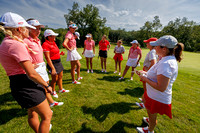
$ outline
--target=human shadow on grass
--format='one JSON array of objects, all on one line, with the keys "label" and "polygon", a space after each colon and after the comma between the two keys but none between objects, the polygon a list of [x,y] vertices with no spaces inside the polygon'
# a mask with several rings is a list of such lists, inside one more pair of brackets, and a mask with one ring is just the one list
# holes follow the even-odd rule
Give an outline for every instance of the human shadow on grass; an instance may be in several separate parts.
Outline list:
[{"label": "human shadow on grass", "polygon": [[[126,133],[125,128],[132,128],[136,129],[134,128],[138,127],[138,125],[131,124],[120,120],[121,121],[116,122],[108,131],[94,131],[90,128],[86,127],[86,123],[83,123],[81,129],[75,133]],[[139,126],[140,127],[144,127],[148,125],[143,122],[142,125]]]},{"label": "human shadow on grass", "polygon": [[103,122],[107,117],[109,113],[111,113],[115,112],[119,114],[123,114],[127,113],[131,110],[136,110],[140,109],[133,103],[120,102],[118,102],[120,103],[116,103],[108,104],[100,105],[100,106],[94,109],[89,107],[83,106],[82,107],[83,113],[88,114],[92,114],[92,116],[94,116],[99,122]]},{"label": "human shadow on grass", "polygon": [[135,87],[137,88],[130,89],[126,88],[126,90],[125,88],[123,92],[118,92],[118,94],[125,95],[129,95],[133,97],[141,97],[143,94],[144,93],[143,88],[139,87]]},{"label": "human shadow on grass", "polygon": [[[96,78],[99,80],[104,80],[112,82],[119,82],[119,80],[120,76],[104,76],[101,78]],[[126,80],[128,78],[124,78],[122,81]]]},{"label": "human shadow on grass", "polygon": [[12,95],[11,92],[6,92],[8,93],[5,93],[1,95],[0,96],[0,102],[2,106],[3,104],[8,102],[15,101],[15,100]]},{"label": "human shadow on grass", "polygon": [[26,109],[14,108],[13,109],[5,110],[1,110],[0,113],[0,125],[6,124],[8,122],[14,118],[19,117],[21,117],[27,115],[27,110]]}]

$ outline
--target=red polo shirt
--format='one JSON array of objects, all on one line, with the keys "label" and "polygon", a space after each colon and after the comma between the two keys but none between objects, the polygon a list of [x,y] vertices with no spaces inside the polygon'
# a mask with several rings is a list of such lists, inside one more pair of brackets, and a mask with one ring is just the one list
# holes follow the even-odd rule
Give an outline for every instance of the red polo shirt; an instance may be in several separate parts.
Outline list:
[{"label": "red polo shirt", "polygon": [[105,40],[104,43],[101,39],[101,41],[99,41],[100,50],[106,51],[107,50],[107,46],[110,44],[109,41]]},{"label": "red polo shirt", "polygon": [[50,58],[51,60],[55,60],[60,59],[60,54],[59,49],[55,42],[49,42],[48,40],[44,40],[46,41],[42,44],[43,51],[46,52],[50,52]]}]

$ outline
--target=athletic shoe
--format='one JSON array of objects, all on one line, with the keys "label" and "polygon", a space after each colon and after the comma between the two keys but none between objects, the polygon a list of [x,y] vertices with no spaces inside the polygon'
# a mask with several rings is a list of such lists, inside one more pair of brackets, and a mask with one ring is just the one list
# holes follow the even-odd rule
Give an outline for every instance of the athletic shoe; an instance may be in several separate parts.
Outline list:
[{"label": "athletic shoe", "polygon": [[154,133],[154,131],[150,132],[148,129],[148,127],[137,127],[136,130],[140,133]]},{"label": "athletic shoe", "polygon": [[52,126],[52,124],[50,124],[49,131],[51,130]]},{"label": "athletic shoe", "polygon": [[79,78],[76,79],[79,80],[83,79],[83,77],[79,77]]},{"label": "athletic shoe", "polygon": [[123,77],[122,77],[117,80],[123,80],[125,78]]},{"label": "athletic shoe", "polygon": [[64,105],[63,104],[65,103],[61,102],[55,102],[48,105],[51,107],[58,106]]},{"label": "athletic shoe", "polygon": [[91,73],[93,73],[93,69],[91,69]]},{"label": "athletic shoe", "polygon": [[133,80],[133,78],[132,76],[130,80]]},{"label": "athletic shoe", "polygon": [[91,73],[90,72],[88,68],[87,73]]},{"label": "athletic shoe", "polygon": [[106,69],[104,72],[107,73]]},{"label": "athletic shoe", "polygon": [[81,84],[81,82],[79,82],[75,80],[75,81],[72,82],[72,84]]},{"label": "athletic shoe", "polygon": [[53,97],[58,98],[58,96],[55,90],[54,92],[52,92]]},{"label": "athletic shoe", "polygon": [[61,89],[63,90],[59,90],[59,93],[71,92],[69,90]]},{"label": "athletic shoe", "polygon": [[114,71],[114,73],[117,73],[117,71]]},{"label": "athletic shoe", "polygon": [[143,102],[142,98],[139,98],[140,101]]},{"label": "athletic shoe", "polygon": [[104,72],[103,68],[101,72]]},{"label": "athletic shoe", "polygon": [[77,74],[76,70],[75,73],[76,74]]},{"label": "athletic shoe", "polygon": [[147,117],[143,117],[143,121],[147,124],[149,124],[149,118]]},{"label": "athletic shoe", "polygon": [[143,109],[145,109],[145,107],[144,103],[140,103],[136,102],[136,105]]},{"label": "athletic shoe", "polygon": [[118,75],[121,75],[121,73],[120,71]]}]

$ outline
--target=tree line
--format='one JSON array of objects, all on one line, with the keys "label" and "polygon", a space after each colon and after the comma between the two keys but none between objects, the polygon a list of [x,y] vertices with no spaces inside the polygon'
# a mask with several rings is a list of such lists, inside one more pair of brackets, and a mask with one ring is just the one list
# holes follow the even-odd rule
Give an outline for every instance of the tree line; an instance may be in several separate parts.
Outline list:
[{"label": "tree line", "polygon": [[[140,43],[141,47],[146,47],[142,40],[145,40],[151,37],[156,37],[158,38],[164,35],[171,35],[177,38],[178,41],[184,43],[185,45],[185,50],[195,52],[200,51],[200,25],[193,21],[189,21],[186,17],[181,18],[177,18],[173,21],[169,21],[167,25],[163,26],[160,21],[159,16],[155,16],[153,21],[148,21],[144,23],[144,24],[139,30],[135,31],[127,31],[124,29],[120,29],[114,30],[109,27],[105,26],[106,22],[106,18],[102,18],[99,14],[99,9],[93,5],[91,4],[86,5],[86,7],[80,8],[78,4],[79,3],[74,2],[72,8],[73,9],[68,9],[69,13],[64,15],[67,25],[71,21],[72,21],[78,25],[79,29],[77,30],[80,34],[80,40],[77,40],[77,46],[79,47],[83,47],[84,45],[85,35],[89,33],[93,34],[93,38],[97,45],[101,38],[104,34],[107,35],[110,42],[115,43],[120,39],[123,40],[123,43],[129,45],[132,40],[136,39]],[[58,28],[60,29],[53,29],[56,33],[60,33],[59,34],[56,39],[56,42],[60,49],[61,47],[62,49],[62,44],[63,42],[68,29]],[[44,31],[49,27],[45,25],[45,29],[41,29],[41,33],[39,37],[40,38],[43,43],[44,39],[43,35]],[[0,43],[4,37],[4,36],[1,32],[0,35]]]}]

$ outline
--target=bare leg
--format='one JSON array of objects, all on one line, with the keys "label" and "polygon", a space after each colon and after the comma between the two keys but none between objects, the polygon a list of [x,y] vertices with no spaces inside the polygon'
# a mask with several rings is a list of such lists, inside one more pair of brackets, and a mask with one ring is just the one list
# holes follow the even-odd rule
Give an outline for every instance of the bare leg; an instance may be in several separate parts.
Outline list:
[{"label": "bare leg", "polygon": [[106,69],[106,58],[103,58],[104,65],[105,71]]},{"label": "bare leg", "polygon": [[101,61],[101,67],[103,71],[103,57],[100,57]]},{"label": "bare leg", "polygon": [[58,78],[57,83],[60,91],[61,90],[63,89],[62,79],[63,77],[63,71],[62,71],[58,74]]},{"label": "bare leg", "polygon": [[87,70],[89,70],[89,58],[86,58],[86,62]]},{"label": "bare leg", "polygon": [[121,72],[121,61],[119,61],[119,72]]},{"label": "bare leg", "polygon": [[133,77],[134,73],[134,71],[135,67],[132,67],[131,77]]},{"label": "bare leg", "polygon": [[115,60],[115,71],[117,71],[117,62],[119,61]]},{"label": "bare leg", "polygon": [[[72,81],[75,81],[75,68],[76,68],[76,61],[71,61],[71,77],[72,77]],[[77,70],[78,71],[78,70]],[[78,73],[78,72],[77,72]]]},{"label": "bare leg", "polygon": [[124,77],[125,76],[127,72],[130,67],[131,66],[127,66],[126,64],[126,66],[123,73],[122,77]]},{"label": "bare leg", "polygon": [[149,110],[147,108],[147,112],[149,117],[149,131],[151,131],[151,133],[154,129],[157,123],[157,119],[156,121],[157,117],[157,113],[151,114]]},{"label": "bare leg", "polygon": [[56,75],[51,75],[52,79],[51,84],[52,90],[55,91],[56,82],[58,78],[58,77],[57,73]]},{"label": "bare leg", "polygon": [[[28,122],[29,120],[29,124],[33,129],[35,132],[37,128],[38,130],[38,132],[41,133],[48,133],[49,131],[50,121],[51,123],[52,112],[50,108],[46,99],[43,102],[36,106],[29,109],[28,110],[29,117],[27,118],[29,118]],[[36,113],[41,117],[41,121],[39,125],[39,129],[38,127],[38,123],[39,121],[38,116],[36,119],[36,114],[34,113]]]},{"label": "bare leg", "polygon": [[91,71],[93,69],[92,64],[93,66],[92,62],[92,59],[94,58],[88,58],[90,59],[90,63]]},{"label": "bare leg", "polygon": [[81,65],[79,61],[79,60],[76,61],[77,67],[77,75],[79,79],[80,77],[80,69]]},{"label": "bare leg", "polygon": [[29,126],[33,129],[35,133],[38,133],[39,126],[40,124],[38,116],[38,114],[34,111],[30,109],[28,109],[28,120]]}]

